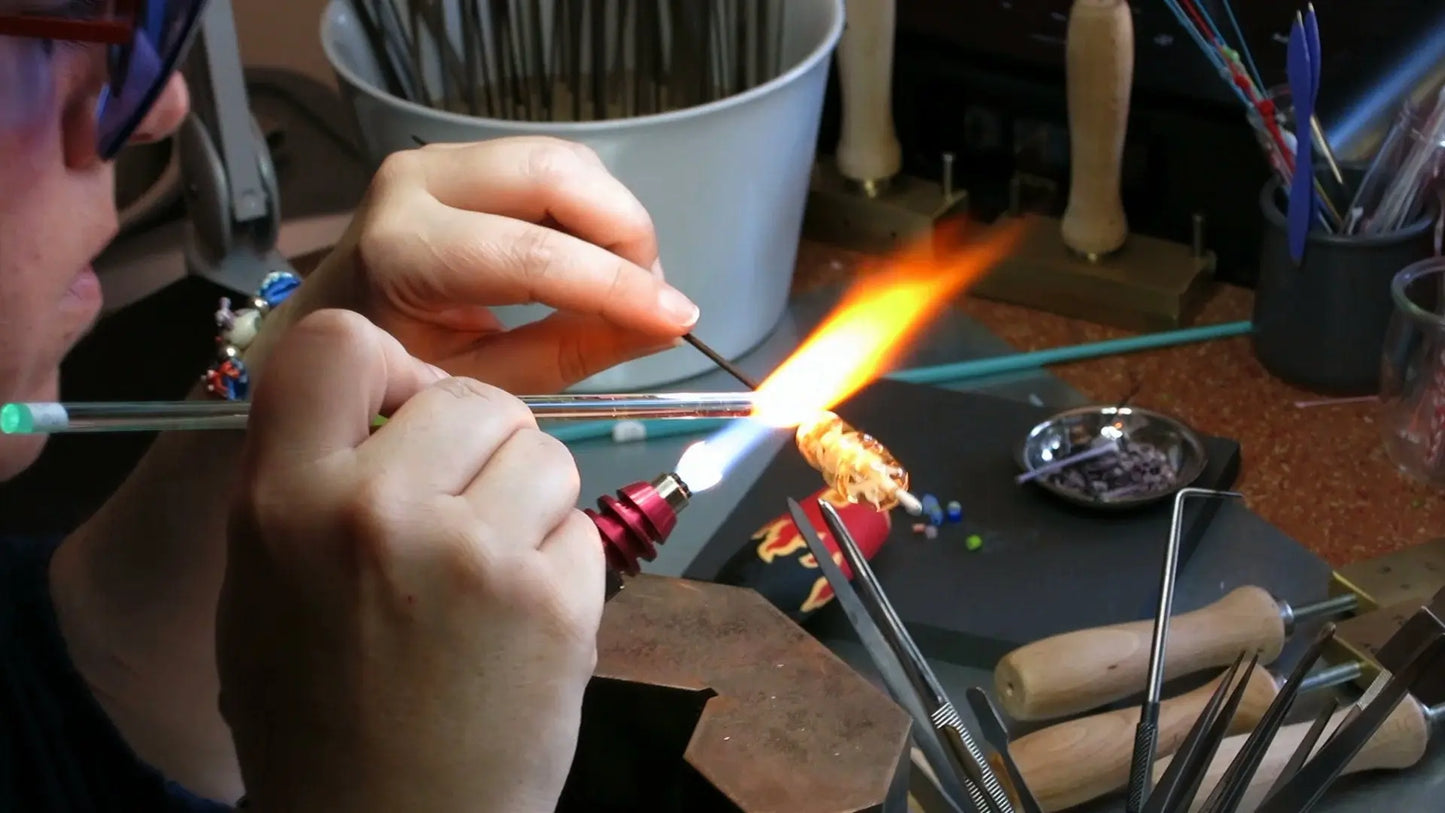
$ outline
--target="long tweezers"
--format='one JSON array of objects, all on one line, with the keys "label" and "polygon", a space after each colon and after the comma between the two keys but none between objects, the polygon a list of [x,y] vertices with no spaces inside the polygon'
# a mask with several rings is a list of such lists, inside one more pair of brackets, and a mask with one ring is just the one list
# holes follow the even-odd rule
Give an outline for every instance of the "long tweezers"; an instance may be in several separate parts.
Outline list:
[{"label": "long tweezers", "polygon": [[1009,734],[996,708],[983,689],[975,686],[966,691],[966,699],[979,725],[985,741],[995,753],[998,762],[1002,767],[1012,790],[1012,798],[1016,799],[1020,813],[1044,813],[1041,806],[1029,788],[1009,749]]},{"label": "long tweezers", "polygon": [[954,767],[979,785],[996,809],[1004,813],[1013,813],[1013,804],[984,754],[964,724],[954,705],[888,599],[870,565],[834,506],[825,500],[818,500],[820,511],[833,534],[839,550],[849,566],[862,590],[866,608],[880,627],[918,695],[928,708],[936,730],[943,739]]},{"label": "long tweezers", "polygon": [[1252,731],[1204,805],[1203,811],[1210,813],[1231,813],[1237,808],[1276,735],[1296,701],[1305,677],[1321,656],[1325,647],[1334,636],[1335,628],[1334,624],[1326,624],[1293,669],[1285,683]]},{"label": "long tweezers", "polygon": [[962,810],[966,797],[977,811],[990,811],[991,807],[980,786],[965,776],[959,776],[952,771],[942,743],[936,734],[928,710],[916,693],[891,647],[844,575],[799,504],[790,498],[788,503],[791,516],[839,604],[869,655],[889,693],[914,719],[914,738],[933,770],[941,788],[955,806]]},{"label": "long tweezers", "polygon": [[1232,664],[1178,747],[1146,803],[1146,811],[1168,810],[1176,805],[1184,785],[1192,771],[1196,770],[1206,745],[1205,740],[1233,685],[1245,655],[1242,651]]},{"label": "long tweezers", "polygon": [[1300,742],[1295,751],[1280,772],[1274,783],[1266,793],[1264,798],[1270,797],[1286,784],[1296,774],[1311,755],[1339,708],[1339,700],[1329,699],[1322,708],[1316,719]]},{"label": "long tweezers", "polygon": [[1419,646],[1403,668],[1392,676],[1358,716],[1342,725],[1329,742],[1284,786],[1258,808],[1258,813],[1308,813],[1351,761],[1355,758],[1408,693],[1411,687],[1428,668],[1438,663],[1445,654],[1445,635],[1433,635]]},{"label": "long tweezers", "polygon": [[1194,756],[1195,760],[1187,766],[1172,800],[1172,806],[1155,808],[1152,803],[1158,795],[1152,796],[1146,810],[1160,810],[1164,813],[1182,813],[1190,808],[1221,744],[1228,734],[1230,726],[1250,682],[1250,678],[1258,662],[1260,653],[1256,652],[1247,665],[1242,666],[1232,692],[1208,727]]}]

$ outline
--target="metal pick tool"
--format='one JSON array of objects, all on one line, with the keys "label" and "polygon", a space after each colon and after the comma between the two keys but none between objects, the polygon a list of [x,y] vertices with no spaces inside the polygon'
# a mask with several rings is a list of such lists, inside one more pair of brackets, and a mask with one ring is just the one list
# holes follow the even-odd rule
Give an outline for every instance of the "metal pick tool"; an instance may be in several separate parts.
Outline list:
[{"label": "metal pick tool", "polygon": [[1297,663],[1282,688],[1276,695],[1205,803],[1203,810],[1209,813],[1231,813],[1239,806],[1250,783],[1268,751],[1270,745],[1296,701],[1306,676],[1321,656],[1325,647],[1334,636],[1335,624],[1329,623],[1323,627],[1309,648]]},{"label": "metal pick tool", "polygon": [[825,500],[818,500],[820,511],[833,534],[839,550],[861,587],[866,607],[883,632],[909,677],[917,695],[924,700],[936,729],[944,741],[955,768],[980,785],[995,807],[1002,813],[1013,813],[1013,805],[984,755],[963,723],[954,705],[888,599],[871,567],[835,508]]},{"label": "metal pick tool", "polygon": [[916,692],[890,641],[886,639],[832,556],[799,504],[790,498],[788,502],[790,514],[838,602],[868,653],[885,686],[894,699],[909,712],[915,722],[913,737],[926,758],[941,789],[954,807],[962,812],[970,801],[974,810],[987,812],[994,810],[979,781],[974,781],[967,773],[955,771],[930,716],[930,710]]},{"label": "metal pick tool", "polygon": [[1182,533],[1183,504],[1190,497],[1243,497],[1240,492],[1195,488],[1183,488],[1175,496],[1170,537],[1165,553],[1161,578],[1160,602],[1154,625],[1148,676],[1148,688],[1137,727],[1131,764],[1126,813],[1142,813],[1150,788],[1153,763],[1157,748],[1159,710],[1162,699],[1163,677],[1168,629],[1171,618]]}]

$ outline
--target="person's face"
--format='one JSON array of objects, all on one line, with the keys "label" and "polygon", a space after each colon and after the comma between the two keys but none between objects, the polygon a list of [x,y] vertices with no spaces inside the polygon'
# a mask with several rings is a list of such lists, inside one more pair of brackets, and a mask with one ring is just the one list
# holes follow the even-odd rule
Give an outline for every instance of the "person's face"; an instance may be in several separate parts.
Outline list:
[{"label": "person's face", "polygon": [[[0,402],[57,400],[60,361],[92,325],[101,308],[101,290],[90,264],[117,232],[112,166],[98,157],[96,110],[107,76],[104,46],[0,36]],[[176,75],[138,129],[132,140],[154,140],[169,136],[186,114],[189,99],[183,81]],[[34,461],[43,446],[43,437],[0,436],[0,481],[16,475]],[[35,10],[36,0],[0,0],[0,13]]]}]

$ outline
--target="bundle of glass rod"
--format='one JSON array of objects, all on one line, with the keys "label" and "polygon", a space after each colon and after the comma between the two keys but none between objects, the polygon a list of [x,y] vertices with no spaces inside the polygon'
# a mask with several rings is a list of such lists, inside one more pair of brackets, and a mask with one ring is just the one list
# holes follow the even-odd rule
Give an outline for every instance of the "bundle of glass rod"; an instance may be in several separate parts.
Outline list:
[{"label": "bundle of glass rod", "polygon": [[775,78],[782,70],[785,0],[350,0],[391,95],[437,109],[495,119],[560,122],[627,118],[694,106],[737,94]]},{"label": "bundle of glass rod", "polygon": [[1205,0],[1163,0],[1165,5],[1211,64],[1221,79],[1243,106],[1248,121],[1284,188],[1289,189],[1294,169],[1295,146],[1299,137],[1309,138],[1329,171],[1317,174],[1313,184],[1320,203],[1318,221],[1325,231],[1335,233],[1342,229],[1346,204],[1352,197],[1323,130],[1314,116],[1309,122],[1294,122],[1292,106],[1279,104],[1284,99],[1280,91],[1264,83],[1235,14],[1231,0],[1220,0],[1224,20],[1238,47],[1221,28]]},{"label": "bundle of glass rod", "polygon": [[1439,198],[1441,191],[1442,162],[1445,158],[1445,88],[1419,103],[1407,98],[1398,112],[1394,123],[1377,150],[1347,212],[1344,234],[1377,235],[1399,230],[1415,222],[1423,216],[1428,205]]}]

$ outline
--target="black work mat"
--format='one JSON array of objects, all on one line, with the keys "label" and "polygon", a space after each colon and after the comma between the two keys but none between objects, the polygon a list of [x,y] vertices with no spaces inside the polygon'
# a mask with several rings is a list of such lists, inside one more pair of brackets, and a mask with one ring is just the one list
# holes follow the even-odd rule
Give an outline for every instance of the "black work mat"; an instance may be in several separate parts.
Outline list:
[{"label": "black work mat", "polygon": [[[1157,602],[1163,551],[1169,535],[1172,500],[1122,514],[1103,514],[1069,505],[1036,487],[1014,484],[1016,446],[1031,428],[1055,411],[987,395],[879,380],[836,410],[846,420],[879,438],[910,471],[913,493],[963,503],[963,523],[944,525],[934,541],[912,532],[912,518],[897,510],[890,540],[874,558],[873,567],[900,615],[927,653],[963,665],[990,669],[1001,656],[1021,645],[1059,632],[1150,617]],[[791,446],[785,446],[686,571],[683,577],[710,581],[759,528],[787,511],[786,498],[804,499],[822,486],[818,475]],[[1233,440],[1205,437],[1209,464],[1195,486],[1228,489],[1239,472],[1239,446]],[[1187,502],[1180,565],[1186,564],[1218,506],[1217,499]],[[819,638],[856,638],[835,602],[806,623]],[[970,552],[964,542],[971,533],[983,537],[983,548]]]}]

